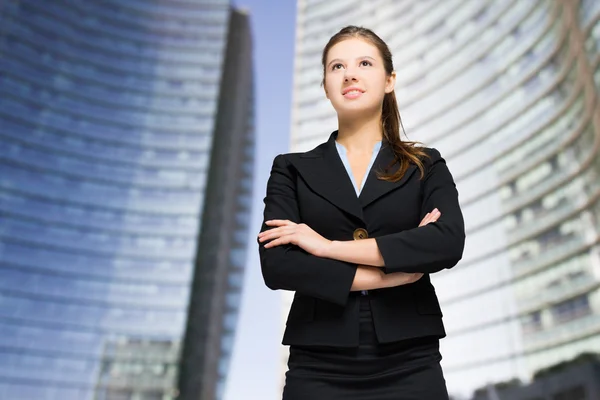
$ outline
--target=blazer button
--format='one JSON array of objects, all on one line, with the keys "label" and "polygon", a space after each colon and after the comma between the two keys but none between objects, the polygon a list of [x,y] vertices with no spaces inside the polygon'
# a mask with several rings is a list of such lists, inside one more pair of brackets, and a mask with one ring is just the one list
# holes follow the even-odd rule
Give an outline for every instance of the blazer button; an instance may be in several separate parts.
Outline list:
[{"label": "blazer button", "polygon": [[362,228],[358,228],[354,231],[353,236],[354,240],[359,240],[368,238],[368,231]]}]

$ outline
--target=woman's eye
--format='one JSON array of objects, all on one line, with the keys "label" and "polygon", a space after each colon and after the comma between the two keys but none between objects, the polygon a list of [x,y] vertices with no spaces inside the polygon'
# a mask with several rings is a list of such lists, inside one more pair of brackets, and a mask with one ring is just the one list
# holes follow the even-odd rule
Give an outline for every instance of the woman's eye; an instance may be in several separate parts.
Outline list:
[{"label": "woman's eye", "polygon": [[368,61],[364,60],[361,62],[361,66],[369,66],[372,64]]},{"label": "woman's eye", "polygon": [[339,64],[334,64],[332,68],[332,70],[340,69],[341,66],[342,68],[342,64],[337,63]]}]

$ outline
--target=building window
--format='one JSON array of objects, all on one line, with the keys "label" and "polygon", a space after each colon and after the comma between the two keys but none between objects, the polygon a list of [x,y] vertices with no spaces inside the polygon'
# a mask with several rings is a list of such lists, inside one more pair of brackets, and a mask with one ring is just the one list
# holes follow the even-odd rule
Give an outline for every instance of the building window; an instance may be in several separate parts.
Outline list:
[{"label": "building window", "polygon": [[162,400],[166,397],[164,397],[164,393],[161,391],[153,391],[151,392],[145,392],[140,394],[140,400]]},{"label": "building window", "polygon": [[108,389],[105,393],[105,397],[102,397],[108,400],[130,400],[133,394],[133,390],[121,389]]},{"label": "building window", "polygon": [[563,323],[589,314],[591,310],[587,295],[582,295],[555,305],[551,308],[552,315],[555,323]]},{"label": "building window", "polygon": [[523,329],[525,333],[530,333],[538,331],[543,328],[541,315],[541,311],[536,311],[523,317],[522,323]]}]

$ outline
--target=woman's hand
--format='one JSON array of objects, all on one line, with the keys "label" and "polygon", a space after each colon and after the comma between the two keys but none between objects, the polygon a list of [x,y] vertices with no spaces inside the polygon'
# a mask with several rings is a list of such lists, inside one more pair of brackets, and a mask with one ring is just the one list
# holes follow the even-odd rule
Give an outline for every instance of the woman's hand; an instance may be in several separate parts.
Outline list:
[{"label": "woman's hand", "polygon": [[263,245],[267,248],[287,244],[292,244],[298,246],[309,253],[316,256],[323,256],[327,247],[332,242],[322,236],[305,224],[297,224],[288,220],[270,220],[265,222],[266,225],[276,227],[265,231],[258,234],[259,242],[271,241]]},{"label": "woman's hand", "polygon": [[435,222],[441,216],[441,212],[436,208],[431,212],[426,214],[426,215],[423,219],[419,225],[419,227],[425,226],[426,225],[432,222]]},{"label": "woman's hand", "polygon": [[357,269],[351,289],[352,291],[369,290],[394,287],[413,283],[420,279],[423,275],[422,273],[409,273],[397,272],[386,274],[379,268],[361,265],[358,265]]}]

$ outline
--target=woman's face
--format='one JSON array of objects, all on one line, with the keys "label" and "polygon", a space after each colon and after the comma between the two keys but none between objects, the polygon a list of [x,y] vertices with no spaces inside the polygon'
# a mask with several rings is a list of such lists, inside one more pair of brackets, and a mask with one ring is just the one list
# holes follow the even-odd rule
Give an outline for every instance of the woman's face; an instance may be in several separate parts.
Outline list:
[{"label": "woman's face", "polygon": [[393,91],[395,82],[395,72],[388,76],[384,68],[383,60],[377,47],[364,40],[353,38],[338,43],[329,50],[325,67],[325,79],[324,86],[326,95],[339,115],[353,117],[360,113],[380,112],[385,94]]}]

